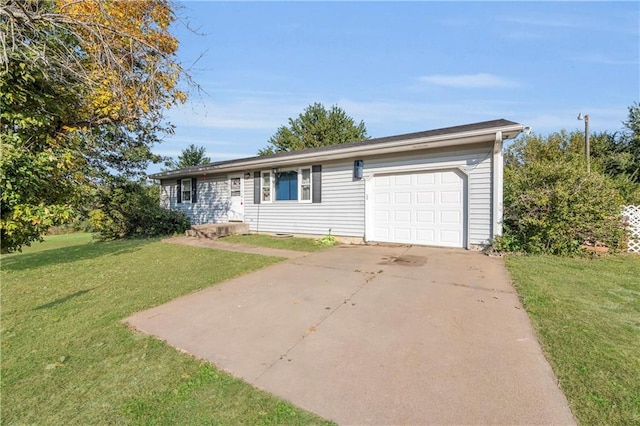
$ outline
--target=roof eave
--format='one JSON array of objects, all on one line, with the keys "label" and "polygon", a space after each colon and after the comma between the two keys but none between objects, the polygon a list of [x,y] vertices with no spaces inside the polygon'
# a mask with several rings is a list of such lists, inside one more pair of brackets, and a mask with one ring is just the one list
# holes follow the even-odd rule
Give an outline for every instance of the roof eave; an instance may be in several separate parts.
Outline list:
[{"label": "roof eave", "polygon": [[502,132],[502,139],[512,139],[523,131],[524,126],[520,124],[506,125],[471,131],[402,140],[382,143],[375,145],[359,145],[326,151],[314,151],[288,155],[284,157],[253,157],[244,161],[235,162],[231,164],[209,165],[153,174],[148,177],[156,179],[165,179],[175,177],[199,176],[205,174],[239,171],[250,169],[266,169],[297,164],[307,160],[320,162],[348,158],[358,154],[377,155],[433,148],[466,145],[485,142],[493,142],[497,132]]}]

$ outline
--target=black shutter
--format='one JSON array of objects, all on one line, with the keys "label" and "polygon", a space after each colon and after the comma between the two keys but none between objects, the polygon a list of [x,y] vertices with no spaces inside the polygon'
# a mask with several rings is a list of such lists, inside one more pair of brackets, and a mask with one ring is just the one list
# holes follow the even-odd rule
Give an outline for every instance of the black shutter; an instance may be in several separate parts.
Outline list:
[{"label": "black shutter", "polygon": [[177,182],[177,203],[179,204],[182,202],[181,179],[178,179]]},{"label": "black shutter", "polygon": [[193,177],[192,179],[191,177],[191,182],[192,186],[191,191],[191,203],[197,203],[197,178]]},{"label": "black shutter", "polygon": [[312,165],[312,203],[321,203],[321,185],[322,181],[321,179],[322,169],[322,165]]},{"label": "black shutter", "polygon": [[261,173],[261,171],[254,172],[254,204],[260,204],[261,202],[260,185],[261,187]]}]

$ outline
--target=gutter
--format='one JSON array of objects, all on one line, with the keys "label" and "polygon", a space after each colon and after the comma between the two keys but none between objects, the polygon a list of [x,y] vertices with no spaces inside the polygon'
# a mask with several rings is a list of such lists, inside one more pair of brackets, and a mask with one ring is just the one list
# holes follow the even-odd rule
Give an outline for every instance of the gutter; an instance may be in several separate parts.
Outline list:
[{"label": "gutter", "polygon": [[197,176],[210,173],[242,171],[249,169],[257,169],[278,167],[299,164],[303,161],[316,161],[320,162],[354,157],[358,154],[375,155],[450,146],[468,145],[473,143],[494,141],[497,134],[502,134],[501,138],[508,139],[513,138],[523,131],[524,126],[520,124],[465,132],[441,135],[367,145],[367,144],[350,147],[343,147],[332,150],[324,150],[274,157],[267,156],[263,157],[253,157],[228,164],[215,164],[198,167],[158,173],[148,176],[154,179],[163,179],[175,177],[182,177]]}]

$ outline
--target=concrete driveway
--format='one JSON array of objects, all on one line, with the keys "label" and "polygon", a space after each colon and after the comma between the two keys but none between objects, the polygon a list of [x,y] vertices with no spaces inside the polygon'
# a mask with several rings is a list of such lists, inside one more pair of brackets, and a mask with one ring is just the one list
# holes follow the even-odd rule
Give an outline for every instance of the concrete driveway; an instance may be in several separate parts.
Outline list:
[{"label": "concrete driveway", "polygon": [[572,414],[535,337],[529,321],[509,281],[502,259],[490,258],[476,252],[421,247],[343,246],[287,261],[180,298],[159,307],[133,315],[125,321],[140,331],[157,336],[174,346],[206,360],[256,386],[335,422],[348,424],[575,424]]}]

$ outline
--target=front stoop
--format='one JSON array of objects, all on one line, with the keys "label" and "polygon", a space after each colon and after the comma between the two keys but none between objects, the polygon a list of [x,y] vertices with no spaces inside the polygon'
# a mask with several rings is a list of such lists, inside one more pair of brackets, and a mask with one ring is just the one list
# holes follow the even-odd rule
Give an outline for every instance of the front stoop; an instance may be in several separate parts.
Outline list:
[{"label": "front stoop", "polygon": [[199,225],[195,225],[185,232],[185,236],[192,237],[214,239],[226,236],[233,235],[245,234],[249,233],[249,225],[241,222],[230,222],[226,223],[208,224]]}]

